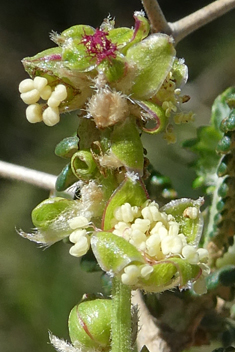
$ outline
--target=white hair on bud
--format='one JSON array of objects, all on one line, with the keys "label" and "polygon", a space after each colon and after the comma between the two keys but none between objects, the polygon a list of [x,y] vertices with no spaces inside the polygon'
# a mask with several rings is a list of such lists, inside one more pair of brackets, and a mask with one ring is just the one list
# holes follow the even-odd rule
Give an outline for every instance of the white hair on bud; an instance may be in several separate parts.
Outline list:
[{"label": "white hair on bud", "polygon": [[119,92],[109,90],[104,88],[91,97],[87,105],[87,111],[89,116],[92,116],[98,128],[103,128],[114,125],[118,122],[123,121],[128,114],[129,110],[127,101],[126,97]]}]

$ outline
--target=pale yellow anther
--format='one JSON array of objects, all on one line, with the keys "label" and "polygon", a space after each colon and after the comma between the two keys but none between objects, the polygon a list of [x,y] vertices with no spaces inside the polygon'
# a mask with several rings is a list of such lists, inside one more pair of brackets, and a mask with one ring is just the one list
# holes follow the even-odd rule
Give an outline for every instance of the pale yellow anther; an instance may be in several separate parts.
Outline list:
[{"label": "pale yellow anther", "polygon": [[78,216],[73,218],[69,220],[68,219],[68,223],[71,229],[74,229],[85,228],[89,226],[89,219],[85,218],[87,217],[82,216]]},{"label": "pale yellow anther", "polygon": [[52,108],[56,108],[60,105],[61,101],[57,99],[56,98],[53,94],[49,97],[49,98],[47,102],[48,106]]},{"label": "pale yellow anther", "polygon": [[147,219],[143,219],[137,218],[134,223],[134,224],[131,225],[131,227],[133,230],[137,229],[144,233],[149,230],[150,226],[150,221]]},{"label": "pale yellow anther", "polygon": [[53,94],[55,98],[61,101],[65,100],[67,97],[67,90],[65,86],[61,84],[60,84],[56,86],[54,91]]},{"label": "pale yellow anther", "polygon": [[122,279],[123,284],[129,285],[133,285],[137,284],[139,276],[140,276],[140,268],[135,265],[128,265],[128,266],[124,268],[124,272],[121,276],[121,281]]},{"label": "pale yellow anther", "polygon": [[198,217],[199,213],[199,209],[195,207],[189,207],[185,209],[183,213],[183,216],[186,217],[187,217],[194,220],[195,219]]},{"label": "pale yellow anther", "polygon": [[35,123],[43,121],[42,120],[42,109],[40,105],[40,104],[37,103],[29,105],[26,109],[26,116],[27,120],[31,123]]},{"label": "pale yellow anther", "polygon": [[146,245],[148,254],[153,257],[158,255],[160,251],[161,238],[160,237],[158,234],[152,234],[146,241]]},{"label": "pale yellow anther", "polygon": [[132,231],[130,237],[130,243],[134,245],[135,247],[140,248],[140,246],[142,250],[146,248],[145,247],[146,235],[144,233],[137,229],[133,230]]},{"label": "pale yellow anther", "polygon": [[128,223],[128,222],[132,222],[134,219],[134,215],[133,210],[130,204],[128,203],[126,203],[121,206],[116,208],[114,211],[114,216],[118,221],[122,221]]},{"label": "pale yellow anther", "polygon": [[90,245],[89,241],[90,242],[88,237],[84,236],[82,236],[75,245],[70,248],[69,253],[74,256],[76,257],[80,257],[86,254],[89,249]]},{"label": "pale yellow anther", "polygon": [[75,243],[77,243],[80,239],[82,237],[86,235],[86,230],[82,229],[84,230],[76,230],[71,233],[69,237],[70,242]]},{"label": "pale yellow anther", "polygon": [[31,90],[27,91],[29,92],[21,93],[20,98],[21,96],[21,98],[24,102],[25,103],[29,105],[32,104],[36,103],[40,98],[40,94],[37,89],[33,89]]},{"label": "pale yellow anther", "polygon": [[141,212],[144,219],[147,219],[151,221],[151,222],[160,220],[161,218],[161,216],[159,212],[158,207],[153,205],[150,205],[142,209],[142,212]]},{"label": "pale yellow anther", "polygon": [[171,235],[175,236],[178,235],[179,231],[179,224],[176,222],[171,222],[169,225],[169,233],[170,237]]},{"label": "pale yellow anther", "polygon": [[53,108],[49,107],[45,109],[43,113],[43,119],[44,123],[48,126],[53,126],[59,122],[60,120],[59,109],[57,108]]},{"label": "pale yellow anther", "polygon": [[34,84],[33,80],[28,78],[29,79],[26,79],[20,82],[19,87],[19,92],[21,93],[25,93],[29,91],[34,89]]},{"label": "pale yellow anther", "polygon": [[50,97],[52,93],[52,88],[48,85],[47,84],[41,92],[40,90],[40,97],[44,100],[48,100]]},{"label": "pale yellow anther", "polygon": [[187,245],[185,246],[184,246],[182,250],[182,254],[186,261],[190,263],[191,264],[197,264],[199,260],[199,254],[198,254],[196,249],[193,246]]},{"label": "pale yellow anther", "polygon": [[36,76],[33,81],[34,83],[34,88],[38,90],[40,92],[45,88],[48,83],[47,79],[44,77]]},{"label": "pale yellow anther", "polygon": [[162,240],[161,244],[162,252],[164,255],[173,254],[180,254],[183,246],[181,239],[177,236],[167,236]]},{"label": "pale yellow anther", "polygon": [[153,271],[154,270],[153,267],[147,264],[142,267],[141,268],[141,272],[140,270],[141,277],[146,278],[144,279],[148,279],[149,276]]}]

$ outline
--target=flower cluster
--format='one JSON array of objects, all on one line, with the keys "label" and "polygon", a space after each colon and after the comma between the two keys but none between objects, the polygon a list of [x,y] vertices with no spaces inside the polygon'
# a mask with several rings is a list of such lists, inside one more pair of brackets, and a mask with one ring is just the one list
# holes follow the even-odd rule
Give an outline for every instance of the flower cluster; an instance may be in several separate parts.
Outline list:
[{"label": "flower cluster", "polygon": [[[196,286],[197,292],[201,293],[206,289],[202,277],[209,274],[209,269],[206,264],[208,257],[208,251],[203,248],[197,249],[195,245],[188,243],[187,237],[180,231],[180,225],[172,215],[159,210],[158,204],[154,202],[147,202],[143,208],[133,207],[127,203],[115,209],[114,216],[116,222],[113,233],[118,236],[125,238],[130,243],[136,247],[143,255],[147,264],[138,266],[133,264],[126,266],[121,277],[124,284],[131,285],[138,285],[138,281],[140,277],[147,279],[153,270],[152,265],[169,258],[177,256],[191,264],[199,265],[202,271],[202,276]],[[199,216],[199,211],[197,207],[189,207],[184,210],[183,216],[191,219],[195,219]]]},{"label": "flower cluster", "polygon": [[[183,82],[177,82],[178,80],[176,79],[177,75],[174,71],[174,65],[172,69],[168,74],[166,78],[161,87],[157,93],[155,99],[159,102],[161,102],[161,106],[164,111],[166,117],[169,118],[172,116],[175,124],[179,124],[186,123],[194,121],[194,114],[192,111],[186,112],[182,111],[181,107],[182,103],[187,102],[190,98],[189,96],[180,94],[182,93],[181,86]],[[176,137],[173,131],[173,126],[170,124],[168,124],[165,130],[164,139],[169,143],[176,143]],[[181,71],[184,71],[184,80],[188,79],[187,78],[187,66],[184,64],[184,60],[176,60],[174,64],[181,68]]]},{"label": "flower cluster", "polygon": [[[53,91],[51,86],[48,84],[48,80],[44,77],[37,76],[33,79],[26,79],[21,82],[19,86],[19,90],[21,94],[21,98],[25,103],[29,105],[26,110],[26,117],[29,122],[34,123],[43,121],[47,126],[53,126],[60,121],[59,106],[67,97],[67,91],[65,85],[61,84],[56,85]],[[38,102],[40,99],[45,100],[48,107],[44,108],[45,104],[39,104]]]}]

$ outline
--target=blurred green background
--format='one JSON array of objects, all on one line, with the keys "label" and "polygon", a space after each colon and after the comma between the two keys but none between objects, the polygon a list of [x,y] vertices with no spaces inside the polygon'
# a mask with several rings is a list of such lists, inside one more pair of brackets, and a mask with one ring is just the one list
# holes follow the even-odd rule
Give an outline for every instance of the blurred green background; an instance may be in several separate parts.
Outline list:
[{"label": "blurred green background", "polygon": [[[59,243],[44,251],[32,243],[23,239],[17,235],[16,229],[30,230],[32,226],[30,215],[31,211],[39,202],[48,197],[47,192],[26,184],[0,179],[0,234],[1,238],[0,255],[0,352],[54,351],[48,343],[48,329],[59,337],[68,338],[67,327],[67,320],[69,312],[78,301],[83,293],[101,291],[99,274],[88,274],[80,271],[78,259],[69,256],[67,245]],[[25,105],[19,98],[18,85],[21,80],[27,77],[20,62],[23,57],[30,56],[54,45],[49,39],[49,33],[53,30],[59,32],[73,25],[83,23],[97,27],[108,14],[116,18],[116,26],[130,26],[134,25],[132,16],[133,12],[142,8],[140,0],[58,0],[13,0],[0,2],[0,108],[1,133],[0,144],[0,159],[57,175],[65,163],[54,155],[54,147],[63,138],[71,135],[76,128],[76,114],[71,114],[63,117],[60,124],[52,128],[42,124],[30,125],[25,118]],[[177,47],[178,57],[184,57],[189,68],[189,83],[184,92],[191,95],[191,101],[187,104],[187,109],[193,109],[197,115],[195,123],[181,128],[177,145],[167,146],[161,136],[144,138],[144,144],[148,151],[148,155],[157,170],[171,177],[173,184],[181,196],[197,197],[201,192],[190,189],[194,174],[187,164],[194,158],[191,154],[181,149],[182,140],[195,136],[195,126],[208,123],[210,116],[210,106],[217,95],[235,82],[235,12],[232,11],[183,40]],[[172,22],[210,3],[211,1],[159,0],[168,21]]]}]

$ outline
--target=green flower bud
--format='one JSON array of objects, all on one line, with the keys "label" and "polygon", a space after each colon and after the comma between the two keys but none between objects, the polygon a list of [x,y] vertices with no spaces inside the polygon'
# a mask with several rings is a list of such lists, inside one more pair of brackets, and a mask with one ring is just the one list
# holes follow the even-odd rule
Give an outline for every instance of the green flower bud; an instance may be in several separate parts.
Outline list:
[{"label": "green flower bud", "polygon": [[110,351],[110,341],[111,319],[111,309],[112,301],[108,299],[95,299],[89,301],[89,300],[82,302],[74,307],[70,313],[68,325],[70,338],[75,348],[94,348],[95,350]]},{"label": "green flower bud", "polygon": [[64,158],[69,158],[69,160],[72,156],[78,149],[79,138],[76,136],[72,137],[68,137],[64,139],[59,143],[57,145],[55,149],[55,153],[56,155]]},{"label": "green flower bud", "polygon": [[231,150],[232,144],[231,138],[229,136],[225,135],[219,142],[217,146],[216,151],[219,153],[225,154],[229,152]]}]

